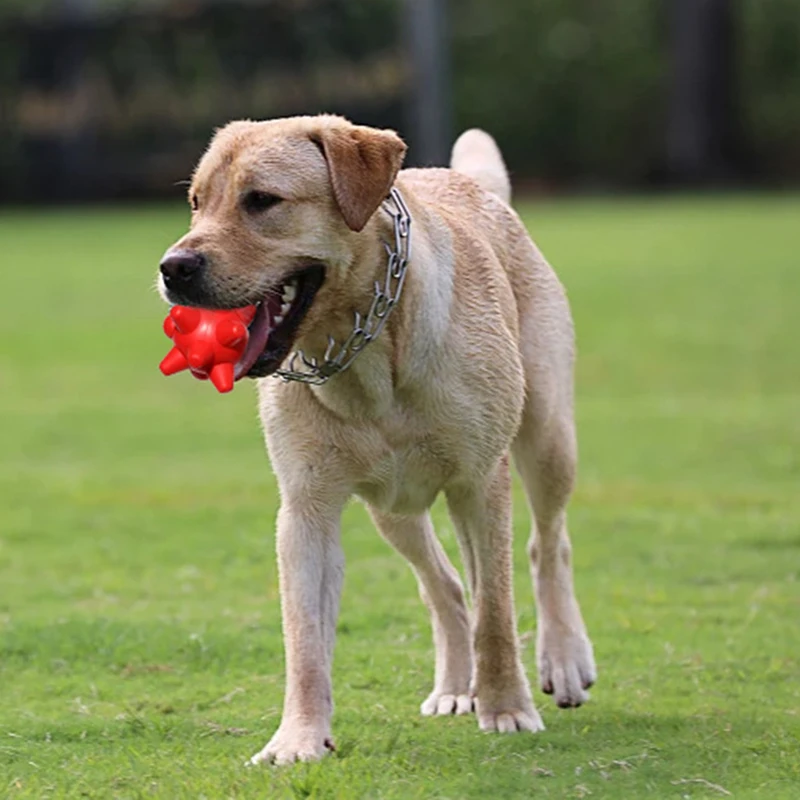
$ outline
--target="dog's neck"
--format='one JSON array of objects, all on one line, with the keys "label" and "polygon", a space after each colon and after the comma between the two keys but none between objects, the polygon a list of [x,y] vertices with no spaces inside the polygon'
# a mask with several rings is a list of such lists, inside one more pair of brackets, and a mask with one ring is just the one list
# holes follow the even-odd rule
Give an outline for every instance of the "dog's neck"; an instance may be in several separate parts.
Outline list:
[{"label": "dog's neck", "polygon": [[[410,252],[410,234],[411,216],[399,191],[395,187],[360,236],[351,262],[342,273],[347,286],[332,287],[332,292],[355,302],[357,308],[350,310],[342,308],[337,319],[332,315],[325,320],[330,329],[326,332],[324,344],[320,344],[320,333],[315,331],[304,337],[304,347],[296,351],[277,374],[285,380],[322,386],[348,370],[380,337],[402,295]],[[349,315],[351,319],[349,327],[346,320]]]},{"label": "dog's neck", "polygon": [[[329,347],[329,337],[335,340],[333,356],[337,354],[341,345],[351,340],[358,320],[360,328],[373,332],[368,344],[345,352],[345,368],[336,372],[323,382],[303,381],[322,404],[339,416],[349,418],[374,418],[383,415],[393,402],[398,360],[395,331],[407,291],[404,274],[398,281],[398,258],[405,259],[409,243],[398,243],[395,217],[384,207],[378,211],[359,235],[352,261],[343,272],[343,282],[330,288],[336,299],[332,304],[332,313],[326,316],[324,325],[308,333],[298,344],[308,363],[322,365]],[[378,292],[393,300],[392,308],[382,322],[369,312],[374,309]]]}]

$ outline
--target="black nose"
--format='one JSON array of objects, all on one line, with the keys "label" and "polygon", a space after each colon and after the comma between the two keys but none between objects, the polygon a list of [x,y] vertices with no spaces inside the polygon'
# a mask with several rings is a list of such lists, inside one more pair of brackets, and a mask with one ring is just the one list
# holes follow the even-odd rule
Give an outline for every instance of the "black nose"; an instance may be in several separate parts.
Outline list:
[{"label": "black nose", "polygon": [[205,265],[206,261],[205,256],[197,251],[185,249],[169,250],[160,263],[160,270],[167,285],[172,286],[189,283]]}]

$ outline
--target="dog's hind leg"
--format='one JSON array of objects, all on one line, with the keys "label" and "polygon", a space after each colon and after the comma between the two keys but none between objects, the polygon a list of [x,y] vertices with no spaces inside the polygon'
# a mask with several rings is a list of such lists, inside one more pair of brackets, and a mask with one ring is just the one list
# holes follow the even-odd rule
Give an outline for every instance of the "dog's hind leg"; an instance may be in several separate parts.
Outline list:
[{"label": "dog's hind leg", "polygon": [[436,537],[429,515],[405,516],[383,513],[371,507],[370,512],[380,533],[410,564],[417,578],[421,597],[430,610],[435,648],[435,672],[434,689],[420,707],[423,715],[462,714],[471,712],[473,705],[470,689],[472,673],[472,655],[469,618],[462,586],[458,573],[449,560]]},{"label": "dog's hind leg", "polygon": [[576,444],[570,392],[555,403],[545,402],[545,395],[530,391],[522,423],[513,446],[513,452],[534,516],[528,551],[537,607],[537,657],[540,685],[544,693],[553,694],[558,707],[579,707],[588,697],[586,691],[597,679],[592,647],[574,591],[571,558],[571,545],[566,526],[566,506],[573,487],[576,465]]},{"label": "dog's hind leg", "polygon": [[533,704],[529,685],[520,660],[513,596],[511,507],[511,483],[508,455],[503,455],[486,476],[448,487],[446,491],[447,503],[464,552],[471,552],[474,563],[474,635],[476,708],[480,729],[503,732],[528,731],[534,732],[543,729],[541,719]]}]

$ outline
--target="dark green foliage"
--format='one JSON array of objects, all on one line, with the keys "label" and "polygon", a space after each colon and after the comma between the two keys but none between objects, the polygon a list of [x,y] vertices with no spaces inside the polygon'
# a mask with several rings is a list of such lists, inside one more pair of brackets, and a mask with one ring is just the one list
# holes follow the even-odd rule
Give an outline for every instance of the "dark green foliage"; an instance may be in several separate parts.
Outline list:
[{"label": "dark green foliage", "polygon": [[642,182],[663,156],[667,61],[657,4],[648,0],[504,0],[488,3],[479,0],[453,2],[454,66],[458,127],[481,126],[496,134],[510,165],[520,177],[534,177],[547,181],[579,180],[612,183]]},{"label": "dark green foliage", "polygon": [[[0,2],[0,165],[0,198],[52,200],[91,196],[170,195],[173,182],[187,176],[213,128],[232,118],[337,111],[363,123],[394,127],[410,137],[406,112],[411,99],[403,55],[403,0],[256,0],[186,4],[116,0],[90,4],[93,11],[79,23],[65,22],[56,3]],[[659,181],[664,176],[671,72],[667,0],[449,0],[455,129],[478,125],[497,135],[516,178],[545,186],[640,186]],[[732,0],[735,18],[733,115],[744,140],[736,146],[735,173],[750,180],[786,183],[800,181],[800,0]],[[79,76],[80,96],[69,93],[70,76]]]}]

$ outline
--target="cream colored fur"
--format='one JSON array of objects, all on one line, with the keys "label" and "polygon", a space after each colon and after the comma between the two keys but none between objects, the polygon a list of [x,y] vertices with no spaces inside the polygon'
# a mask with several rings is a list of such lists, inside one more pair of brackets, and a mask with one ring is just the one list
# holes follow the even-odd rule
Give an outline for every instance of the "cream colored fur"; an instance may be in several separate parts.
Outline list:
[{"label": "cream colored fur", "polygon": [[451,156],[451,168],[474,179],[482,188],[495,194],[507,203],[511,201],[511,185],[502,155],[494,139],[484,131],[477,129],[470,129],[462,134],[454,144]]},{"label": "cream colored fur", "polygon": [[[340,540],[340,517],[346,501],[355,494],[366,504],[379,531],[410,563],[431,614],[436,655],[433,690],[420,709],[427,715],[476,712],[481,730],[537,732],[543,728],[521,663],[512,592],[511,459],[517,464],[535,517],[528,549],[538,611],[537,649],[540,685],[561,706],[581,705],[596,675],[592,651],[574,592],[565,509],[575,479],[576,445],[573,416],[573,327],[563,288],[509,205],[509,182],[499,151],[488,133],[469,131],[453,147],[453,169],[404,169],[395,178],[412,215],[412,255],[403,297],[382,335],[357,358],[350,370],[317,387],[266,378],[258,381],[260,412],[271,462],[280,487],[277,545],[286,658],[286,689],[282,722],[269,742],[251,761],[280,763],[317,759],[333,747],[331,666],[344,563]],[[199,198],[191,229],[175,246],[199,248],[208,255],[215,286],[230,305],[250,303],[284,276],[297,256],[319,259],[328,266],[326,280],[300,330],[296,346],[321,357],[328,333],[342,341],[350,330],[353,311],[368,309],[374,281],[385,271],[384,241],[392,241],[390,221],[381,209],[357,207],[362,191],[348,197],[348,165],[319,140],[350,138],[361,155],[375,156],[376,181],[394,180],[404,148],[397,137],[325,116],[230,125],[218,134],[198,167],[191,192]],[[438,493],[444,492],[458,537],[473,608],[469,611],[459,576],[437,540],[428,511]],[[257,222],[243,216],[237,200],[249,185],[287,198]]]}]

